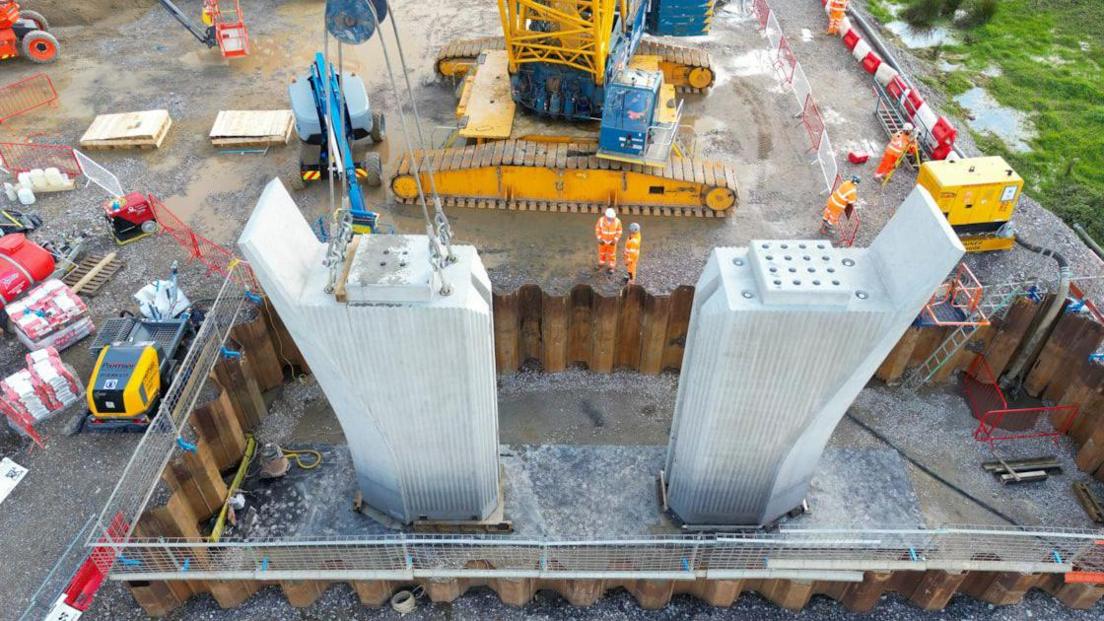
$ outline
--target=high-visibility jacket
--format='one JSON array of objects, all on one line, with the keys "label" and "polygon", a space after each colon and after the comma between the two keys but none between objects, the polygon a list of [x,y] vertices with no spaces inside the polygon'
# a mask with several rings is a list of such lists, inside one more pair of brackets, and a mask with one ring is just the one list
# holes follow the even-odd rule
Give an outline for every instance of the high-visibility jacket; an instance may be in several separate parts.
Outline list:
[{"label": "high-visibility jacket", "polygon": [[625,245],[624,252],[624,257],[626,264],[633,265],[638,261],[640,253],[640,248],[642,239],[640,233],[630,233]]},{"label": "high-visibility jacket", "polygon": [[829,11],[832,13],[837,13],[841,14],[845,13],[847,6],[849,0],[829,0]]},{"label": "high-visibility jacket", "polygon": [[598,241],[604,244],[614,244],[618,243],[622,235],[622,224],[619,218],[614,217],[611,221],[603,216],[598,219],[598,221],[595,226],[595,234]]},{"label": "high-visibility jacket", "polygon": [[857,202],[857,185],[853,182],[848,180],[843,182],[831,196],[828,201],[826,212],[830,212],[831,218],[826,218],[833,221],[838,219],[839,215],[844,211],[847,205]]},{"label": "high-visibility jacket", "polygon": [[902,130],[895,133],[892,137],[886,148],[885,155],[891,155],[898,159],[904,152],[913,150],[914,142],[910,134]]}]

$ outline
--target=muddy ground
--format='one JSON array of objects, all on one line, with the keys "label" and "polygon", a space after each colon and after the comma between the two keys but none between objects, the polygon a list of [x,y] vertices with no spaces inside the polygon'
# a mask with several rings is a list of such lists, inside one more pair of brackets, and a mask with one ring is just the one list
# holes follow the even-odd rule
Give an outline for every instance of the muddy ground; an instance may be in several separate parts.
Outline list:
[{"label": "muddy ground", "polygon": [[[63,59],[45,69],[61,95],[58,103],[0,125],[0,140],[75,144],[97,113],[167,108],[175,122],[159,151],[90,152],[125,188],[153,192],[204,236],[231,246],[265,182],[294,170],[297,152],[293,144],[263,154],[223,154],[206,137],[218,110],[286,108],[286,84],[303,71],[323,42],[320,0],[243,0],[254,51],[247,60],[226,61],[200,45],[153,1],[27,2],[58,26]],[[711,247],[744,244],[752,238],[815,237],[825,197],[819,169],[807,153],[807,137],[793,116],[795,101],[779,85],[753,18],[738,11],[738,1],[717,14],[713,34],[691,40],[711,51],[719,74],[717,86],[706,96],[687,96],[685,113],[699,135],[700,154],[732,163],[741,182],[741,205],[725,220],[642,218],[644,249],[639,282],[656,292],[694,283]],[[0,453],[32,469],[0,511],[0,558],[21,560],[19,572],[6,563],[0,587],[0,618],[13,618],[85,519],[100,509],[137,442],[136,436],[65,436],[61,419],[47,425],[47,451],[33,449],[6,431],[0,432]],[[449,215],[458,241],[478,246],[496,289],[509,290],[529,282],[562,291],[578,281],[615,291],[619,282],[592,271],[592,217],[451,209]],[[823,17],[815,0],[773,0],[784,30],[808,75],[841,160],[841,173],[871,174],[874,164],[854,170],[842,160],[847,148],[882,148],[869,82],[838,41],[821,35]],[[426,135],[441,135],[436,128],[454,123],[452,85],[439,82],[431,71],[436,48],[453,38],[494,34],[499,30],[495,3],[484,0],[393,3]],[[97,322],[132,306],[129,295],[187,257],[169,237],[152,238],[117,249],[127,268],[90,305]],[[112,250],[98,206],[107,197],[95,187],[43,198],[35,209],[47,221],[37,239],[56,239],[75,230],[94,235],[91,250]],[[387,169],[404,147],[378,41],[344,49],[344,67],[363,75],[375,106],[390,116],[390,139],[379,149]],[[1100,269],[1072,233],[1048,213],[1027,201],[1018,220],[1029,239],[1051,244],[1073,257],[1081,274]],[[866,206],[858,244],[869,243],[913,181],[899,174],[883,193],[867,183],[860,189]],[[214,614],[207,599],[189,608],[187,618],[351,618],[356,608],[329,605],[300,617],[278,602],[249,612]],[[615,408],[604,428],[595,432],[597,444],[614,435],[627,442],[663,444],[665,423],[654,418],[619,418]],[[1049,268],[1021,250],[972,260],[990,283]],[[565,434],[554,419],[525,419],[525,407],[504,409],[518,443]],[[370,202],[398,232],[422,232],[417,210],[394,205],[382,189],[368,193]],[[130,596],[114,585],[106,591],[92,618],[141,618]],[[183,265],[183,286],[195,300],[213,296],[219,282],[194,263]],[[295,193],[304,214],[311,220],[329,212],[324,186]],[[12,337],[0,341],[0,372],[10,373],[21,365],[24,351]],[[20,59],[0,64],[0,83],[7,83],[44,69]],[[481,597],[456,605],[457,618],[505,615],[494,605],[484,609]],[[973,507],[946,500],[948,519],[984,522]],[[92,359],[81,345],[66,352],[65,358],[86,378]],[[594,410],[580,407],[563,413],[570,425],[586,425]],[[620,617],[621,599],[593,612],[598,616]],[[549,614],[543,604],[532,611],[539,616],[584,616],[572,608]],[[540,398],[524,391],[503,395],[504,402]],[[924,504],[940,497],[918,486]],[[198,17],[200,2],[179,3]],[[762,613],[754,603],[733,615]],[[675,615],[706,614],[694,606]],[[986,617],[985,609],[967,609],[974,618]]]}]

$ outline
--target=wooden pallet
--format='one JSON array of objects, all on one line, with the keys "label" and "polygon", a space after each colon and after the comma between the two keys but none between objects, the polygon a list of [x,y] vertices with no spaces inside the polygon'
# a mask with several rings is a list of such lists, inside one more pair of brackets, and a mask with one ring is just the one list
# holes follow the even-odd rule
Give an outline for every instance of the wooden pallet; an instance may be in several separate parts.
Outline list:
[{"label": "wooden pallet", "polygon": [[87,149],[155,149],[160,147],[172,125],[172,121],[166,110],[153,110],[149,111],[98,115],[80,140],[80,145]]},{"label": "wooden pallet", "polygon": [[291,110],[261,110],[247,111],[228,110],[219,112],[209,135],[214,146],[219,147],[267,147],[287,144],[291,137],[294,127],[294,118]]},{"label": "wooden pallet", "polygon": [[66,285],[70,286],[75,293],[94,296],[122,269],[123,265],[116,257],[116,253],[112,252],[105,256],[95,255],[90,255],[86,257],[72,270],[64,276],[63,281]]}]

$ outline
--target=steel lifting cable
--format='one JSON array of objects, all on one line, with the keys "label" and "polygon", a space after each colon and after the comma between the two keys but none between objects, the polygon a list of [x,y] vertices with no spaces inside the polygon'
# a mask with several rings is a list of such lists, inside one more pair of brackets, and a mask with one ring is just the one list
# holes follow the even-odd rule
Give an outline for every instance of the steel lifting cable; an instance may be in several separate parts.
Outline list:
[{"label": "steel lifting cable", "polygon": [[[376,32],[380,32],[380,44],[392,90],[395,94],[400,117],[401,131],[407,154],[410,158],[413,175],[422,210],[428,236],[437,243],[430,244],[433,255],[433,268],[442,278],[442,293],[447,295],[451,290],[444,278],[442,263],[455,261],[452,251],[450,227],[444,214],[434,180],[432,165],[429,166],[430,185],[435,207],[435,218],[430,218],[425,192],[421,181],[420,166],[411,146],[408,121],[404,106],[401,100],[402,95],[395,77],[389,51],[384,40],[382,28],[375,8],[369,1],[367,5],[372,16]],[[419,140],[419,147],[424,151],[424,138],[420,126],[420,120],[412,88],[410,84],[394,13],[392,11],[391,18],[402,69],[407,88],[406,96],[410,101]],[[446,256],[440,258],[440,244],[445,246]]]}]

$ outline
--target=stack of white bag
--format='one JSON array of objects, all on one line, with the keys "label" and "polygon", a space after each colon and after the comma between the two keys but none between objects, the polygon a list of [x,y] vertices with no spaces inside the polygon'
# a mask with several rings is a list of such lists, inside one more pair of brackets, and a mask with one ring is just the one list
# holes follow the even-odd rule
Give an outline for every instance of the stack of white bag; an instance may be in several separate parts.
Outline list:
[{"label": "stack of white bag", "polygon": [[16,335],[27,348],[33,351],[51,347],[61,351],[92,333],[95,329],[84,301],[60,280],[50,279],[31,290],[28,294],[6,307]]},{"label": "stack of white bag", "polygon": [[84,386],[71,367],[63,362],[54,348],[48,348],[26,355],[28,367],[13,374],[0,382],[0,410],[7,416],[12,427],[17,428],[43,421],[83,398]]}]

